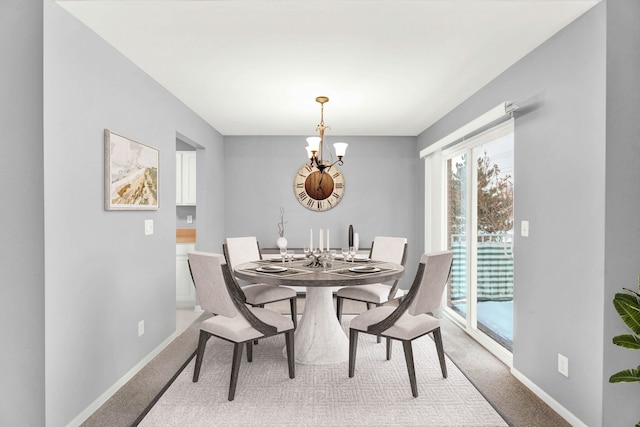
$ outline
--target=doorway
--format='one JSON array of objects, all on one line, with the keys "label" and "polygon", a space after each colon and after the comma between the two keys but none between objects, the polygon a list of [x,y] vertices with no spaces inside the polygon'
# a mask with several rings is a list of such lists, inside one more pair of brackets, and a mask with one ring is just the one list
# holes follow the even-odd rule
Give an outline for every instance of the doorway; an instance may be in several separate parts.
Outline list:
[{"label": "doorway", "polygon": [[447,288],[445,313],[503,361],[510,364],[512,359],[513,333],[513,211],[515,178],[513,157],[514,149],[513,120],[510,120],[443,150],[439,161],[442,172],[441,186],[443,214],[439,222],[447,248],[454,252],[454,257],[451,280]]},{"label": "doorway", "polygon": [[197,152],[196,147],[192,145],[184,138],[177,136],[176,141],[176,330],[179,334],[194,321],[201,313],[187,261],[187,253],[195,250],[197,237],[196,232],[196,224],[197,220],[196,213],[197,208],[196,187],[196,164]]}]

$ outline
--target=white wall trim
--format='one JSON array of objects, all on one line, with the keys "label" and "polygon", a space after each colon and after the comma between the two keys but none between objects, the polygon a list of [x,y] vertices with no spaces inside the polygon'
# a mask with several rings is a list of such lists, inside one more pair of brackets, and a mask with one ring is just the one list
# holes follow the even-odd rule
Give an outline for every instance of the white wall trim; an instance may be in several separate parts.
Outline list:
[{"label": "white wall trim", "polygon": [[420,151],[420,158],[422,158],[459,140],[493,122],[500,119],[506,115],[512,113],[518,109],[518,106],[509,101],[505,101],[473,120]]},{"label": "white wall trim", "polygon": [[70,422],[67,425],[67,427],[78,427],[85,421],[110,398],[125,384],[132,378],[145,366],[166,347],[178,336],[177,330],[151,352],[115,383]]},{"label": "white wall trim", "polygon": [[587,425],[567,409],[549,395],[515,368],[511,368],[512,375],[533,392],[537,396],[542,400],[561,416],[574,427],[589,427]]}]

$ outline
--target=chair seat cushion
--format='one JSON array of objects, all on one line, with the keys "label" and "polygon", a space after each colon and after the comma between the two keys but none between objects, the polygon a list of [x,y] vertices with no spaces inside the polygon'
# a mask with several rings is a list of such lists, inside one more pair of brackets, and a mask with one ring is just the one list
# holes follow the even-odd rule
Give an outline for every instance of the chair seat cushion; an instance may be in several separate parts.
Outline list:
[{"label": "chair seat cushion", "polygon": [[264,284],[253,284],[242,287],[242,290],[246,297],[246,302],[252,305],[259,305],[296,297],[296,291],[290,288]]},{"label": "chair seat cushion", "polygon": [[[388,302],[389,300],[388,296],[392,286],[381,284],[368,284],[370,285],[352,286],[344,287],[338,290],[336,295],[339,297],[378,304],[382,304]],[[400,289],[396,289],[395,299],[404,296],[404,291]]]},{"label": "chair seat cushion", "polygon": [[[382,335],[401,340],[411,340],[432,331],[440,326],[440,320],[428,314],[421,314],[413,316],[405,312],[396,322],[395,324],[383,332]],[[366,333],[368,327],[381,321],[390,315],[396,308],[389,306],[383,306],[368,310],[354,318],[350,323],[349,327]]]},{"label": "chair seat cushion", "polygon": [[[250,323],[242,316],[229,317],[218,315],[207,319],[201,323],[200,329],[210,333],[218,337],[226,339],[233,342],[243,342],[259,338],[263,336],[261,332],[252,327]],[[256,317],[265,323],[276,327],[278,332],[289,330],[294,328],[291,318],[267,309],[255,307],[250,307],[250,309]]]}]

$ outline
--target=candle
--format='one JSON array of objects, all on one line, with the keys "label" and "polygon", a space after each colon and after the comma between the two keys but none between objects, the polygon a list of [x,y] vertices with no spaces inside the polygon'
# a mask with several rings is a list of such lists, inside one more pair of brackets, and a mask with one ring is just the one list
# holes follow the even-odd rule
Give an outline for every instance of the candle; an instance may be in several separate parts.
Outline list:
[{"label": "candle", "polygon": [[330,250],[330,236],[329,229],[327,229],[326,238],[327,236],[327,250]]},{"label": "candle", "polygon": [[323,231],[321,228],[319,231],[319,251],[322,252],[323,250]]},{"label": "candle", "polygon": [[310,236],[309,247],[311,252],[313,252],[313,233],[311,228],[310,231]]},{"label": "candle", "polygon": [[354,236],[354,246],[356,250],[357,251],[359,247],[359,237],[358,233],[355,233]]}]

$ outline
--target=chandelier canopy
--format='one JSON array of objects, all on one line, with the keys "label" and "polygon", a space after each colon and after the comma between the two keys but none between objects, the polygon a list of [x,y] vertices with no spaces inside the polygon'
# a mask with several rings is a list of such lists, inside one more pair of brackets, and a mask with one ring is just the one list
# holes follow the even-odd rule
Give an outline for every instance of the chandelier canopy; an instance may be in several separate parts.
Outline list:
[{"label": "chandelier canopy", "polygon": [[348,144],[343,142],[333,143],[337,160],[333,162],[333,157],[330,152],[331,161],[324,160],[323,155],[324,131],[332,128],[325,126],[323,114],[324,114],[324,104],[329,101],[329,97],[320,96],[315,99],[321,106],[321,118],[320,122],[317,126],[316,130],[320,135],[306,138],[308,145],[306,148],[308,156],[310,160],[310,165],[317,168],[322,174],[326,168],[327,169],[336,164],[343,165],[343,160]]}]

